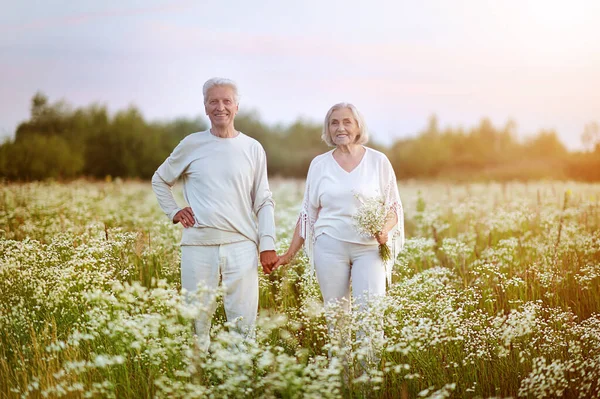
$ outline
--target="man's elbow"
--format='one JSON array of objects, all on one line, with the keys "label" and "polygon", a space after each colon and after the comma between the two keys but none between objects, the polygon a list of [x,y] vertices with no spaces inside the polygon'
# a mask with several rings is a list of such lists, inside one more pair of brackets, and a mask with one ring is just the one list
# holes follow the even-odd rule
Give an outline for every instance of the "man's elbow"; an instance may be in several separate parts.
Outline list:
[{"label": "man's elbow", "polygon": [[256,204],[254,208],[256,214],[260,213],[263,209],[270,207],[274,210],[275,206],[275,202],[270,198],[267,199],[259,204]]},{"label": "man's elbow", "polygon": [[158,171],[156,171],[152,177],[151,182],[153,187],[159,187],[170,186],[158,173]]}]

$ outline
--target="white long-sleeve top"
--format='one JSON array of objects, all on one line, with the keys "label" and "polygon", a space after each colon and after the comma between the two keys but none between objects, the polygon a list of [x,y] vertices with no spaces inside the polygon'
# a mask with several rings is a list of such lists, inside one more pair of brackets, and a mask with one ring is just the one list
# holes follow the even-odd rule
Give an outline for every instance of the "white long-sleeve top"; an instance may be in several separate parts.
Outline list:
[{"label": "white long-sleeve top", "polygon": [[274,202],[268,185],[265,152],[259,142],[240,132],[235,138],[222,138],[212,135],[209,130],[188,135],[183,139],[168,158],[157,170],[152,179],[152,186],[161,207],[171,221],[181,209],[175,200],[171,188],[178,178],[182,177],[184,198],[194,212],[196,224],[183,230],[181,245],[212,245],[229,243],[248,239],[256,242],[260,252],[275,249]]},{"label": "white long-sleeve top", "polygon": [[333,150],[314,158],[309,168],[302,207],[299,220],[301,228],[300,233],[305,240],[305,250],[312,263],[312,245],[319,235],[326,234],[333,238],[346,242],[362,244],[377,244],[375,237],[366,237],[359,234],[353,223],[353,217],[361,205],[360,198],[382,197],[386,207],[397,215],[398,222],[388,234],[392,260],[386,267],[389,280],[391,276],[391,270],[396,257],[404,244],[404,222],[402,205],[394,171],[387,157],[381,152],[365,147],[366,151],[360,163],[350,172],[345,171],[333,157]]}]

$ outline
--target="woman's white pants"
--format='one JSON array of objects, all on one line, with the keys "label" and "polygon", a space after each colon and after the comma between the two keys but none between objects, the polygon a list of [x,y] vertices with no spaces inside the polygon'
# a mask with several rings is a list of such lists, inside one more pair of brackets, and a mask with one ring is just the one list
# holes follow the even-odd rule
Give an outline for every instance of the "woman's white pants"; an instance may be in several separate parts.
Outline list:
[{"label": "woman's white pants", "polygon": [[324,234],[317,236],[313,251],[315,270],[325,304],[327,305],[340,300],[344,309],[349,310],[350,301],[350,287],[352,287],[352,292],[359,309],[363,309],[369,300],[385,295],[386,285],[386,276],[385,267],[379,255],[378,245],[366,245],[344,242]]},{"label": "woman's white pants", "polygon": [[[358,326],[356,338],[367,351],[367,359],[372,362],[378,362],[379,343],[383,341],[383,328],[381,316],[374,314],[370,308],[371,301],[386,294],[386,276],[385,267],[379,255],[378,245],[366,245],[344,242],[323,234],[317,237],[313,250],[315,270],[326,308],[330,308],[326,312],[329,332],[331,337],[339,340],[340,349],[347,350],[351,327],[347,320],[351,303],[350,295],[351,289],[355,305],[364,323]],[[337,312],[335,306],[341,306],[342,312]]]},{"label": "woman's white pants", "polygon": [[195,322],[196,333],[200,347],[207,350],[209,345],[209,336],[212,318],[216,309],[216,299],[215,292],[219,285],[219,281],[222,280],[224,294],[223,298],[227,321],[235,324],[238,331],[248,338],[252,338],[257,315],[258,303],[258,256],[257,247],[254,242],[247,240],[228,244],[200,246],[181,246],[181,278],[182,288],[187,291],[186,299],[190,304],[200,305],[202,310]]}]

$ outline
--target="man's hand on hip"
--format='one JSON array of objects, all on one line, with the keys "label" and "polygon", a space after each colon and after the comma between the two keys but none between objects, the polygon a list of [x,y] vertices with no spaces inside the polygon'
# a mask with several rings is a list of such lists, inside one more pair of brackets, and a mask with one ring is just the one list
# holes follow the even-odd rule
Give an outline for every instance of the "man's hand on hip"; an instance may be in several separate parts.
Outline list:
[{"label": "man's hand on hip", "polygon": [[260,252],[260,260],[263,270],[265,274],[270,274],[274,266],[277,262],[278,261],[278,257],[275,250],[266,250],[268,251],[264,251]]},{"label": "man's hand on hip", "polygon": [[195,219],[194,214],[191,208],[192,207],[185,207],[176,214],[173,219],[173,223],[178,224],[176,223],[181,223],[184,228],[190,227],[194,225],[195,223]]}]

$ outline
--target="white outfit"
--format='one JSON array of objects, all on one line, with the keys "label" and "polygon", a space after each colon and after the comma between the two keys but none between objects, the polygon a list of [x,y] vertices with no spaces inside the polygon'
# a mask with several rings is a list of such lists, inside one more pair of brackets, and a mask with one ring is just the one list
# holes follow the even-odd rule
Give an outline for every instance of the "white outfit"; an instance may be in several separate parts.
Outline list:
[{"label": "white outfit", "polygon": [[[199,283],[209,289],[218,288],[220,274],[226,287],[224,298],[228,321],[233,321],[240,317],[246,330],[255,322],[258,305],[257,245],[260,252],[275,249],[274,203],[268,186],[265,153],[260,143],[240,132],[235,138],[221,138],[205,131],[192,134],[183,139],[170,156],[157,170],[152,179],[152,186],[161,207],[171,221],[180,209],[174,198],[170,188],[178,178],[182,177],[184,197],[193,211],[196,221],[193,227],[184,229],[182,236],[182,260],[181,267],[182,285],[190,294],[194,294]],[[201,316],[195,324],[201,341],[208,333],[214,309],[214,303],[205,296],[203,305],[210,310],[207,317]]]},{"label": "white outfit", "polygon": [[[312,266],[318,269],[328,265],[319,261],[320,253],[313,249],[315,241],[322,234],[346,243],[368,246],[377,254],[378,243],[374,237],[362,237],[354,227],[352,218],[361,204],[360,199],[381,196],[386,207],[397,215],[398,222],[388,234],[388,243],[392,254],[391,261],[386,263],[382,276],[385,286],[385,277],[391,283],[391,272],[396,258],[404,243],[404,227],[403,212],[394,171],[387,157],[381,152],[365,147],[366,151],[360,163],[350,172],[345,171],[333,157],[333,150],[314,158],[309,168],[300,218],[300,234],[305,240],[305,250]],[[326,271],[317,270],[320,286],[324,286],[322,282],[327,274]],[[349,280],[336,282],[349,287]],[[353,275],[353,281],[361,277]],[[351,268],[351,262],[347,268]]]}]

